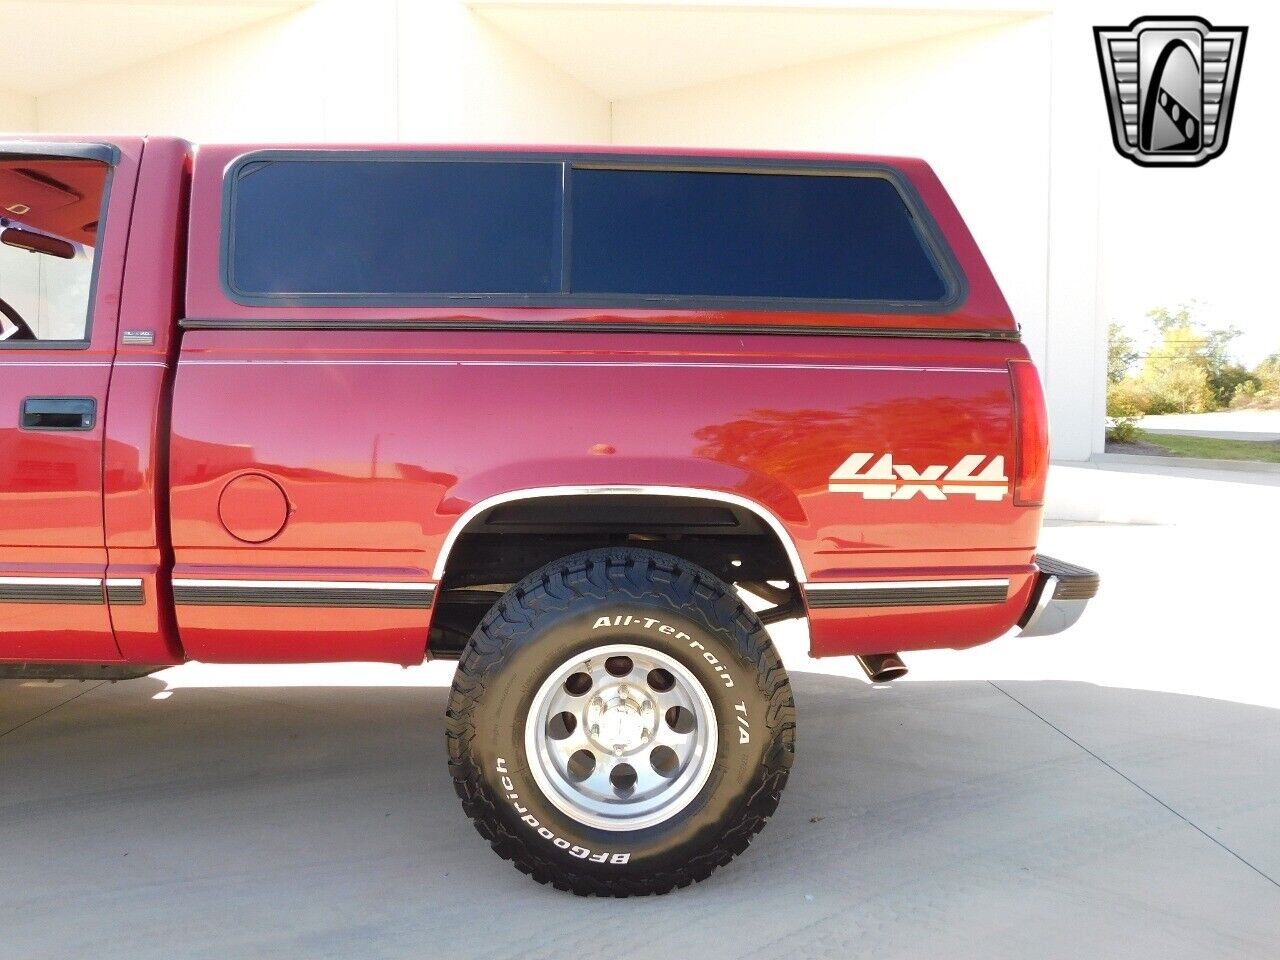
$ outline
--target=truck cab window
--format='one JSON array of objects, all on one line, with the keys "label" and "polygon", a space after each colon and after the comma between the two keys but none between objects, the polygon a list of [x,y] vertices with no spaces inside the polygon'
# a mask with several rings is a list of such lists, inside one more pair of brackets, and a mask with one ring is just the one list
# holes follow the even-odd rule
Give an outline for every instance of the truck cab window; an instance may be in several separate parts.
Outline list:
[{"label": "truck cab window", "polygon": [[96,246],[108,165],[97,161],[64,158],[18,157],[0,156],[0,346],[35,341],[75,342],[87,340]]}]

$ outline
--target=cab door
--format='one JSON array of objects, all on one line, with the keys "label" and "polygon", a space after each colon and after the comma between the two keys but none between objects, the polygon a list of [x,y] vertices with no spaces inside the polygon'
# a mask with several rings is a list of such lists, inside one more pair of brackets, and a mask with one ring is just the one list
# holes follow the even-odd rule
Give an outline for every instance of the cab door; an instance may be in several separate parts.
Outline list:
[{"label": "cab door", "polygon": [[103,456],[105,404],[115,348],[125,244],[142,140],[126,140],[109,143],[0,141],[0,661],[110,661],[119,659],[106,602],[106,554],[103,521]]}]

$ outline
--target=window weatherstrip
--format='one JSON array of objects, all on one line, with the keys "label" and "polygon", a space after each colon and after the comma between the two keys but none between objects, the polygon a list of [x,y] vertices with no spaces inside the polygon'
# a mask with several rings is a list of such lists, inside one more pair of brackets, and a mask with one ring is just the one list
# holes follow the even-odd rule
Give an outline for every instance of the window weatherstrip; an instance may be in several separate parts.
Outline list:
[{"label": "window weatherstrip", "polygon": [[1019,331],[1006,329],[885,326],[881,327],[787,324],[677,323],[634,321],[571,321],[436,319],[286,319],[274,318],[185,318],[180,321],[181,329],[189,330],[404,331],[598,334],[602,335],[638,333],[646,334],[764,336],[883,337],[890,338],[988,340],[1018,342],[1022,338]]},{"label": "window weatherstrip", "polygon": [[[482,151],[275,150],[257,151],[241,155],[229,164],[223,182],[219,276],[224,295],[232,302],[248,306],[454,306],[459,305],[639,309],[729,310],[933,315],[949,313],[965,302],[969,291],[964,273],[927,206],[907,177],[891,166],[870,161],[816,161],[752,158]],[[924,249],[944,284],[946,295],[939,300],[921,301],[819,299],[773,297],[573,294],[570,245],[562,242],[572,220],[572,167],[689,172],[739,172],[820,176],[868,176],[884,178],[894,186],[924,244]],[[489,294],[463,293],[373,294],[326,292],[253,292],[238,289],[233,283],[232,268],[235,237],[236,187],[242,170],[250,164],[286,161],[409,162],[451,161],[458,162],[558,163],[564,166],[561,202],[561,291],[553,294]]]}]

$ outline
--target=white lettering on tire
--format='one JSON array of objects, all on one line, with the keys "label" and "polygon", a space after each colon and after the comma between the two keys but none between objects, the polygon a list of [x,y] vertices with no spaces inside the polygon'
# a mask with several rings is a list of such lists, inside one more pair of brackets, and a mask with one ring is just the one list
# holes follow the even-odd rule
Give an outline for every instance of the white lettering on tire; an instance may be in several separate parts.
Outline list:
[{"label": "white lettering on tire", "polygon": [[509,775],[505,758],[497,757],[495,767],[501,786],[516,813],[520,815],[520,820],[534,830],[540,837],[550,842],[557,848],[565,851],[575,858],[601,864],[622,865],[629,863],[631,853],[594,852],[588,848],[575,844],[559,836],[543,824],[523,805],[519,803],[519,795],[515,790],[513,781]]},{"label": "white lettering on tire", "polygon": [[750,742],[749,722],[747,718],[747,709],[744,701],[740,701],[735,704],[735,717],[739,726],[739,744],[746,744]]},{"label": "white lettering on tire", "polygon": [[735,684],[729,671],[714,654],[707,650],[704,645],[686,633],[652,618],[629,615],[599,616],[593,625],[593,629],[604,627],[632,626],[645,630],[651,630],[656,627],[659,633],[672,637],[678,641],[687,641],[690,649],[700,651],[703,659],[715,670],[727,689],[734,688]]}]

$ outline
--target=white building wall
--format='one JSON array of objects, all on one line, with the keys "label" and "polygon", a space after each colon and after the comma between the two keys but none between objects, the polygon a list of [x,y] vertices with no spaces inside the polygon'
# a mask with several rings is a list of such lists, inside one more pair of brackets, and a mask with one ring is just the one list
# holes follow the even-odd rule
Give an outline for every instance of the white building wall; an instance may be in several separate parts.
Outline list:
[{"label": "white building wall", "polygon": [[296,140],[390,136],[395,130],[395,57],[387,53],[394,47],[395,21],[393,0],[365,0],[355,4],[338,0],[327,0],[307,9],[233,32],[217,38],[39,98],[37,112],[41,129],[111,133],[176,134],[196,140]]},{"label": "white building wall", "polygon": [[1048,186],[1050,199],[1046,254],[1048,278],[1046,313],[1048,320],[1041,342],[1042,353],[1035,356],[1044,380],[1050,419],[1052,456],[1059,460],[1084,460],[1103,449],[1105,428],[1105,375],[1106,335],[1098,301],[1099,183],[1102,166],[1110,159],[1119,164],[1132,165],[1113,153],[1088,16],[1056,13],[1051,22],[1050,95],[1041,107],[1052,119]]},{"label": "white building wall", "polygon": [[518,143],[609,143],[609,102],[489,25],[460,4],[403,0],[399,14],[399,139],[407,141]]},{"label": "white building wall", "polygon": [[34,97],[0,87],[0,131],[26,132],[36,129],[36,102]]},{"label": "white building wall", "polygon": [[608,139],[608,102],[502,36],[460,4],[410,0],[319,0],[316,5],[37,99],[39,129],[109,133],[173,133],[198,141],[380,141],[557,140],[595,142]]}]

